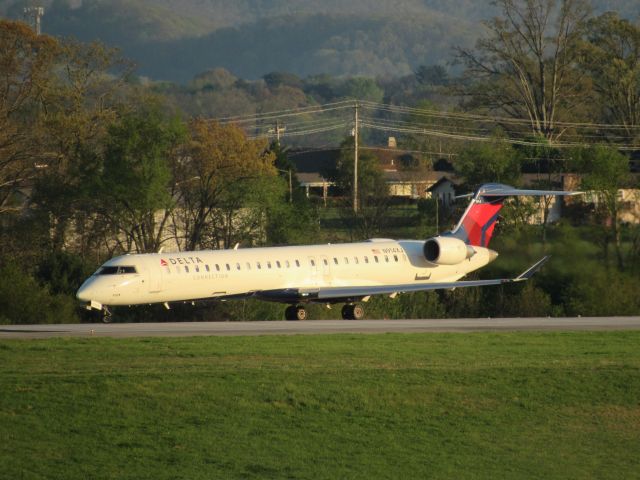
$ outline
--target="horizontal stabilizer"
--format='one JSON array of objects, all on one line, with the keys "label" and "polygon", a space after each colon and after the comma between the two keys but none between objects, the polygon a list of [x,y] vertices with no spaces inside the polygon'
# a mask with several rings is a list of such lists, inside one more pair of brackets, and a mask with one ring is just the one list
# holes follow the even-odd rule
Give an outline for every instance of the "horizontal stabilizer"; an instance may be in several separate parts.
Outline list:
[{"label": "horizontal stabilizer", "polygon": [[520,189],[501,184],[485,184],[478,189],[477,197],[495,197],[518,196],[569,196],[582,194],[584,192],[574,191],[562,191],[548,190],[526,189]]}]

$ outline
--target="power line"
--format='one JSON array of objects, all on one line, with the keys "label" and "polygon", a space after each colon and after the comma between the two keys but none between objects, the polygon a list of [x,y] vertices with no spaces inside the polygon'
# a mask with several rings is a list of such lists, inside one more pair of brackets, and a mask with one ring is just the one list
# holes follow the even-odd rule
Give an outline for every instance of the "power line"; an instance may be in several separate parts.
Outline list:
[{"label": "power line", "polygon": [[290,116],[297,116],[307,114],[323,113],[331,111],[344,109],[353,107],[353,102],[337,102],[322,105],[277,111],[251,114],[249,115],[213,118],[209,120],[225,124],[230,123],[244,123],[254,121],[268,120]]},{"label": "power line", "polygon": [[[309,135],[331,131],[345,128],[349,125],[343,122],[342,124],[332,125],[326,127],[322,127],[314,129],[308,129],[297,131],[287,131],[281,134],[282,138],[290,137],[292,136]],[[268,138],[274,136],[274,134],[266,132],[262,134],[248,135],[247,138],[251,139]]]},{"label": "power line", "polygon": [[464,135],[433,130],[392,127],[370,123],[364,123],[363,121],[361,125],[375,130],[390,131],[401,133],[412,133],[438,137],[469,141],[474,141],[489,142],[494,141],[526,146],[551,146],[555,148],[586,147],[590,145],[582,143],[568,143],[548,145],[544,143],[506,138],[487,137],[470,135]]},{"label": "power line", "polygon": [[[532,120],[457,112],[446,112],[435,110],[385,104],[361,100],[359,103],[364,109],[383,111],[391,113],[402,113],[437,118],[478,121],[503,124],[511,124],[525,126],[530,126]],[[355,100],[344,100],[342,101],[312,106],[234,116],[212,118],[211,120],[223,123],[241,123],[308,114],[324,113],[336,110],[341,110],[355,107]],[[557,121],[553,123],[558,127],[570,127],[593,128],[610,130],[621,129],[626,130],[630,129],[640,131],[640,125],[607,124],[583,122],[567,122]]]},{"label": "power line", "polygon": [[[490,121],[494,123],[509,123],[525,125],[530,125],[532,120],[524,119],[519,119],[506,117],[490,116],[458,112],[444,112],[436,110],[423,109],[371,102],[363,101],[360,103],[367,108],[393,112],[410,113],[418,115],[434,117],[486,121]],[[611,129],[627,129],[631,128],[640,130],[640,125],[636,125],[632,126],[620,124],[605,124],[582,122],[565,122],[557,121],[553,124],[559,127],[563,126],[572,127],[587,127]]]},{"label": "power line", "polygon": [[[423,124],[413,122],[384,118],[376,118],[367,116],[362,118],[370,122],[374,122],[380,125],[386,125],[390,127],[402,127],[413,128],[415,129],[428,127],[433,129],[441,126],[433,123]],[[444,126],[448,129],[453,129],[454,133],[469,132],[480,134],[490,134],[491,130],[484,128],[478,128],[466,127],[455,124],[449,124]],[[567,133],[568,134],[563,134],[563,138],[591,139],[601,139],[603,136],[595,135],[583,135]],[[629,136],[607,136],[608,139],[630,140],[634,137]]]},{"label": "power line", "polygon": [[[570,122],[556,122],[557,126],[587,129],[602,130],[600,134],[565,132],[561,135],[565,140],[551,143],[526,138],[523,134],[515,136],[513,131],[505,138],[491,136],[492,125],[499,126],[503,124],[525,127],[531,124],[530,120],[487,116],[475,114],[454,112],[446,112],[365,101],[361,101],[360,104],[365,111],[429,118],[433,120],[426,124],[415,121],[375,116],[370,113],[361,116],[360,126],[364,129],[431,137],[447,138],[452,140],[482,142],[494,141],[524,146],[554,148],[587,147],[594,143],[584,140],[624,141],[611,146],[623,151],[639,150],[640,146],[633,143],[632,135],[611,134],[617,130],[628,126]],[[355,109],[356,101],[345,100],[325,104],[238,116],[213,119],[222,123],[234,123],[254,131],[250,138],[263,138],[271,135],[260,130],[273,129],[273,120],[281,121],[288,131],[282,133],[282,137],[296,137],[332,131],[345,127],[347,118],[336,114],[347,109]],[[640,134],[640,126],[633,126],[638,129]]]}]

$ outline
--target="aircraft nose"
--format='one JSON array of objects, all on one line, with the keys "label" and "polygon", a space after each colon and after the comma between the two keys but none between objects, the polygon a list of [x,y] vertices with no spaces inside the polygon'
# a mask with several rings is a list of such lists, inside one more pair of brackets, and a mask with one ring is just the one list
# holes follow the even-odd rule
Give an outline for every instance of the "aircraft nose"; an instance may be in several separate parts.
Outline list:
[{"label": "aircraft nose", "polygon": [[94,297],[95,289],[92,285],[92,283],[90,280],[83,283],[82,285],[78,290],[76,294],[76,298],[81,301],[86,302],[90,302]]},{"label": "aircraft nose", "polygon": [[492,262],[497,258],[499,254],[495,251],[493,250],[489,250],[489,261]]}]

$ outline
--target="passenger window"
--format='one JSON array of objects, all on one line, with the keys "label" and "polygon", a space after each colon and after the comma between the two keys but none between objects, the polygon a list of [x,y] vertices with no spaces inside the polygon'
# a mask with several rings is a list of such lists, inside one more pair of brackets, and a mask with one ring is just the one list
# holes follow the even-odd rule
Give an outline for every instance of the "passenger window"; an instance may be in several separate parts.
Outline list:
[{"label": "passenger window", "polygon": [[215,264],[216,271],[218,271],[219,273],[220,269],[220,268],[218,264]]},{"label": "passenger window", "polygon": [[367,256],[364,256],[364,260],[367,265],[369,262],[369,260]]},{"label": "passenger window", "polygon": [[206,265],[205,266],[205,270],[208,272],[210,272],[210,268],[208,264]]},{"label": "passenger window", "polygon": [[286,260],[285,262],[286,268],[290,268],[290,264],[289,260]]},{"label": "passenger window", "polygon": [[199,266],[196,265],[195,267],[195,271],[198,272],[199,272]]},{"label": "passenger window", "polygon": [[237,270],[240,270],[241,268],[240,263],[237,263],[236,266]]},{"label": "passenger window", "polygon": [[324,265],[328,265],[328,263],[327,259],[323,259],[323,261]]},{"label": "passenger window", "polygon": [[246,262],[246,266],[248,270],[251,270],[251,266],[250,262]]},{"label": "passenger window", "polygon": [[189,273],[189,267],[187,266],[185,266],[185,272]]},{"label": "passenger window", "polygon": [[258,260],[258,262],[256,262],[257,269],[261,269],[261,264]]},{"label": "passenger window", "polygon": [[397,264],[398,261],[399,260],[397,255],[394,255],[394,259]]},{"label": "passenger window", "polygon": [[226,266],[226,270],[229,271],[230,271],[230,265],[229,264],[225,264]]},{"label": "passenger window", "polygon": [[374,255],[374,257],[375,263],[379,263],[379,260],[377,255]]},{"label": "passenger window", "polygon": [[281,264],[280,261],[276,261],[276,264],[277,268],[281,268]]},{"label": "passenger window", "polygon": [[357,256],[354,256],[354,260],[355,264],[359,264],[359,260]]},{"label": "passenger window", "polygon": [[296,258],[295,262],[297,267],[300,267],[300,264],[298,260]]},{"label": "passenger window", "polygon": [[338,265],[338,260],[335,256],[333,259],[335,264]]},{"label": "passenger window", "polygon": [[349,262],[349,261],[347,257],[344,257],[344,261],[346,265],[347,264],[348,266]]},{"label": "passenger window", "polygon": [[384,258],[385,258],[385,262],[389,263],[387,262],[389,262],[389,258],[388,255],[385,255]]},{"label": "passenger window", "polygon": [[311,266],[315,266],[315,262],[312,258],[310,261]]},{"label": "passenger window", "polygon": [[267,268],[270,269],[272,268],[271,262],[269,261],[267,261]]}]

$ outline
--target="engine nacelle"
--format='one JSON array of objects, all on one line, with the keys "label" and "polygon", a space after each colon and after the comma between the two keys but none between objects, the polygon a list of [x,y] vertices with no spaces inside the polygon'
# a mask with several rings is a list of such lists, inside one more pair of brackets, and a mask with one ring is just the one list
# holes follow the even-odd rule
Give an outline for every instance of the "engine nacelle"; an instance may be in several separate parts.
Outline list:
[{"label": "engine nacelle", "polygon": [[466,259],[471,257],[475,252],[473,248],[457,238],[453,237],[443,237],[439,236],[427,240],[423,247],[424,257],[431,263],[442,265],[454,265],[460,263]]}]

